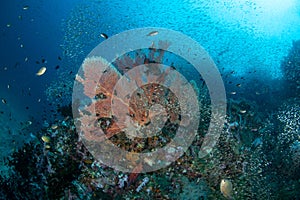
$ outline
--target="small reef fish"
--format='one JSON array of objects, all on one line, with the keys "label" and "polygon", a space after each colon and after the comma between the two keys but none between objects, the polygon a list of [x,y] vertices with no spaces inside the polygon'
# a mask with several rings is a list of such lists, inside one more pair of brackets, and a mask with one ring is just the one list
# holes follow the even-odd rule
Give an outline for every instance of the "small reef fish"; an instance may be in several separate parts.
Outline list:
[{"label": "small reef fish", "polygon": [[39,76],[43,75],[46,71],[46,67],[43,67],[39,69],[39,71],[35,74],[38,76]]},{"label": "small reef fish", "polygon": [[100,36],[101,37],[105,39],[109,38],[108,37],[105,33],[101,33]]},{"label": "small reef fish", "polygon": [[243,114],[247,112],[246,110],[240,110],[240,113]]},{"label": "small reef fish", "polygon": [[82,161],[86,164],[92,164],[94,162],[90,159],[85,159]]},{"label": "small reef fish", "polygon": [[6,100],[2,98],[1,100],[3,104],[7,104],[7,101]]},{"label": "small reef fish", "polygon": [[37,139],[37,137],[32,133],[30,133],[30,137],[33,139]]},{"label": "small reef fish", "polygon": [[58,128],[58,125],[54,124],[51,126],[51,130],[52,129],[54,130]]},{"label": "small reef fish", "polygon": [[47,60],[44,58],[42,58],[41,62],[42,60],[42,63],[47,63]]},{"label": "small reef fish", "polygon": [[148,32],[147,36],[154,36],[158,34],[158,31],[153,31],[149,33]]},{"label": "small reef fish", "polygon": [[51,141],[50,137],[44,135],[44,136],[41,137],[42,141],[46,142],[44,143],[49,143]]},{"label": "small reef fish", "polygon": [[233,191],[233,189],[232,182],[230,180],[226,179],[222,179],[220,185],[220,190],[224,197],[228,199],[233,199],[232,195]]}]

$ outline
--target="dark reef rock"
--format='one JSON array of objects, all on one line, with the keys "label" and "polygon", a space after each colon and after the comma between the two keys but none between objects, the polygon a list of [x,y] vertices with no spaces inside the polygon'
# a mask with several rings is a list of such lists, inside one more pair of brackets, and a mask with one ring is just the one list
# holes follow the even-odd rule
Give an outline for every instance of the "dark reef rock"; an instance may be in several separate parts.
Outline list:
[{"label": "dark reef rock", "polygon": [[281,64],[281,67],[284,77],[283,77],[286,82],[287,89],[291,92],[287,95],[295,96],[299,96],[300,88],[300,40],[298,40],[293,42],[293,45],[289,52],[289,54],[283,60]]}]

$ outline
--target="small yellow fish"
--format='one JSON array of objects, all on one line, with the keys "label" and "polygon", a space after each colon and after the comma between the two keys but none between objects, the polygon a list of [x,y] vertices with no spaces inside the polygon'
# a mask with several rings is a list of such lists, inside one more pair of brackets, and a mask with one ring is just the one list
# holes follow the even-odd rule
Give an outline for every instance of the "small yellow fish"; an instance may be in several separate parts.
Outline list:
[{"label": "small yellow fish", "polygon": [[233,189],[232,182],[230,180],[226,179],[222,179],[220,185],[220,190],[224,197],[228,199],[232,199],[233,197],[232,198]]},{"label": "small yellow fish", "polygon": [[149,33],[148,32],[147,36],[154,36],[158,34],[158,31],[153,31]]},{"label": "small yellow fish", "polygon": [[94,162],[90,159],[84,159],[84,163],[87,164],[92,164]]},{"label": "small yellow fish", "polygon": [[240,113],[243,114],[247,112],[246,110],[240,110]]},{"label": "small yellow fish", "polygon": [[46,71],[46,67],[44,67],[40,68],[40,70],[35,74],[38,76],[39,76],[43,75]]},{"label": "small yellow fish", "polygon": [[51,140],[49,136],[44,136],[46,135],[42,136],[41,138],[45,143],[49,143]]},{"label": "small yellow fish", "polygon": [[50,149],[52,147],[49,145],[45,145],[46,150],[47,149]]}]

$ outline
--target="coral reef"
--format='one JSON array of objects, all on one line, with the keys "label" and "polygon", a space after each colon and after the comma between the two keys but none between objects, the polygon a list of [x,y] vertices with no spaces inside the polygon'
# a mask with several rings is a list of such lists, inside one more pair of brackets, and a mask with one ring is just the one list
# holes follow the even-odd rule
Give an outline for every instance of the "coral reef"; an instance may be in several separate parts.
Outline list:
[{"label": "coral reef", "polygon": [[[226,123],[218,141],[212,152],[204,158],[199,158],[199,151],[208,130],[211,114],[211,108],[207,86],[200,87],[193,79],[189,81],[198,97],[201,112],[200,121],[195,138],[192,144],[182,156],[168,166],[157,171],[146,173],[140,173],[143,169],[143,165],[137,165],[131,172],[121,172],[107,166],[95,159],[83,144],[83,140],[78,135],[74,124],[80,122],[88,125],[83,127],[86,131],[84,139],[100,141],[108,138],[113,144],[126,151],[132,152],[125,157],[133,163],[137,163],[138,159],[134,153],[149,152],[164,146],[172,140],[179,126],[189,126],[194,116],[185,117],[180,106],[179,100],[171,90],[164,86],[157,83],[147,84],[142,75],[142,69],[150,74],[156,74],[156,79],[148,75],[149,79],[161,83],[172,70],[176,70],[176,63],[170,68],[164,68],[161,72],[152,66],[163,63],[165,52],[153,47],[122,55],[110,65],[97,57],[89,57],[83,64],[84,70],[76,79],[85,96],[84,100],[87,106],[82,108],[79,101],[75,101],[73,107],[78,110],[72,119],[70,106],[60,106],[59,110],[65,118],[61,120],[57,120],[52,123],[45,121],[45,128],[32,134],[32,141],[14,152],[6,161],[9,171],[8,176],[0,176],[0,196],[6,199],[225,199],[220,190],[220,183],[224,180],[230,180],[232,188],[229,197],[236,199],[296,199],[300,196],[299,169],[300,148],[299,133],[300,126],[299,99],[293,98],[287,101],[274,114],[261,112],[256,104],[246,99],[237,98],[229,99]],[[142,130],[158,115],[163,115],[165,121],[158,135],[143,138],[135,137],[124,133],[125,125],[126,120],[118,116],[124,116],[123,110],[118,108],[126,105],[129,109],[127,115],[134,123],[131,131]],[[120,97],[127,95],[123,90],[116,90],[118,94],[113,94],[116,85],[122,75],[127,74],[130,80],[130,71],[136,71],[136,84],[142,86],[137,89],[125,100]],[[181,79],[170,79],[179,90],[183,89]],[[286,73],[287,80],[295,81],[297,72]],[[94,132],[96,127],[103,131],[105,137]],[[112,99],[118,103],[114,111],[111,105]],[[194,105],[183,105],[184,109],[192,109]],[[56,95],[56,91],[48,90],[49,96]],[[144,63],[149,68],[138,68]],[[101,78],[97,77],[95,72],[102,74]],[[158,44],[168,47],[168,43],[162,43]],[[144,162],[150,166],[151,159]],[[165,112],[156,112],[164,108]],[[122,156],[116,155],[116,161]],[[83,113],[91,114],[84,117]],[[158,103],[162,107],[155,107]]]},{"label": "coral reef", "polygon": [[65,120],[67,121],[59,122],[59,127],[54,126],[46,131],[48,140],[41,140],[46,137],[39,134],[38,132],[36,137],[42,137],[26,144],[20,149],[13,153],[7,160],[7,164],[11,169],[8,177],[1,177],[1,191],[7,199],[39,199],[43,196],[43,199],[58,199],[64,195],[64,190],[71,185],[71,182],[76,179],[78,174],[80,173],[79,162],[82,158],[74,149],[76,149],[76,143],[74,143],[78,138],[70,119]]},{"label": "coral reef", "polygon": [[299,154],[300,150],[299,144],[300,140],[300,120],[299,122],[300,114],[300,108],[298,99],[294,99],[286,102],[281,106],[279,111],[277,117],[283,127],[282,131],[278,133],[277,139],[278,143],[277,148],[282,161],[281,166],[282,173],[288,175],[292,179],[296,179],[296,180],[300,178],[299,170],[300,162],[300,158]]},{"label": "coral reef", "polygon": [[204,200],[208,199],[209,193],[210,191],[205,181],[200,179],[199,179],[195,181],[189,181],[188,178],[184,177],[182,177],[182,180],[181,180],[183,184],[182,193],[181,192],[178,199],[183,199],[181,200],[188,199],[193,200],[193,199],[197,200],[199,199]]},{"label": "coral reef", "polygon": [[248,199],[269,198],[271,189],[267,185],[267,179],[265,175],[265,171],[268,167],[269,163],[263,151],[262,142],[254,146],[254,142],[259,138],[263,141],[265,140],[263,126],[263,120],[259,117],[254,115],[256,108],[255,104],[245,100],[237,101],[230,100],[228,104],[227,122],[217,144],[214,148],[210,155],[201,160],[196,160],[197,171],[201,171],[201,175],[208,185],[212,189],[208,198],[216,199],[214,198],[220,199],[224,198],[219,189],[221,181],[224,179],[228,179],[232,182],[233,188],[233,193],[232,195],[234,199]]},{"label": "coral reef", "polygon": [[[7,199],[67,199],[187,199],[224,199],[219,187],[222,179],[231,179],[234,199],[295,199],[299,194],[300,188],[297,177],[297,165],[299,153],[299,145],[297,141],[299,126],[299,104],[290,102],[283,105],[275,116],[280,123],[275,126],[276,120],[271,118],[263,120],[253,114],[255,107],[249,101],[242,101],[230,101],[230,109],[227,118],[227,123],[214,150],[206,158],[198,159],[198,153],[209,122],[210,112],[209,105],[204,104],[202,111],[204,123],[199,126],[198,133],[193,143],[185,154],[169,166],[154,172],[138,175],[139,169],[130,173],[123,173],[110,168],[95,160],[78,138],[72,118],[68,117],[49,126],[36,134],[37,139],[25,145],[14,153],[11,157],[7,159],[7,163],[11,170],[9,177],[0,177],[0,194]],[[126,144],[126,139],[119,138],[115,144]],[[144,148],[148,148],[148,143],[143,143]],[[281,130],[275,138],[274,136],[276,131]],[[246,109],[248,112],[239,112]]]}]

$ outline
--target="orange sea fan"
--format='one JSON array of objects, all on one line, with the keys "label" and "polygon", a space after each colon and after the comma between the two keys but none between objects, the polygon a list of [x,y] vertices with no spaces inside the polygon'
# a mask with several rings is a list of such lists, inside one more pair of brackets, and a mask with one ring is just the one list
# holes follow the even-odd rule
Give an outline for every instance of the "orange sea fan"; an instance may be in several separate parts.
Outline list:
[{"label": "orange sea fan", "polygon": [[[76,78],[83,86],[84,94],[91,99],[90,104],[85,107],[86,111],[95,117],[94,126],[102,129],[108,139],[116,134],[136,128],[137,129],[148,126],[151,122],[152,118],[160,113],[150,113],[151,107],[156,104],[161,105],[167,115],[170,124],[179,124],[183,116],[181,112],[179,101],[175,93],[179,92],[184,99],[189,97],[181,93],[185,90],[185,81],[180,77],[170,75],[174,69],[164,67],[158,62],[162,62],[165,50],[156,49],[154,46],[149,49],[148,57],[142,50],[138,50],[136,55],[132,58],[128,53],[115,60],[116,67],[101,57],[90,57],[85,59],[82,65],[83,73],[83,77]],[[99,134],[90,132],[96,131],[90,127],[84,127],[87,131],[85,139],[92,141],[93,140],[99,141]],[[129,84],[120,84],[119,82],[122,78],[122,73],[129,79]],[[167,86],[163,86],[166,78],[175,89],[177,91],[171,91]],[[160,42],[158,46],[167,47],[171,44],[167,42]],[[82,121],[91,120],[83,116]],[[145,67],[136,68],[137,66],[145,64]],[[127,127],[129,122],[134,125]],[[128,92],[129,96],[124,98]],[[190,119],[184,117],[185,121]],[[128,71],[134,68],[137,70]],[[128,76],[127,72],[132,74]],[[116,105],[114,108],[112,104]],[[94,125],[89,123],[92,127]]]}]

